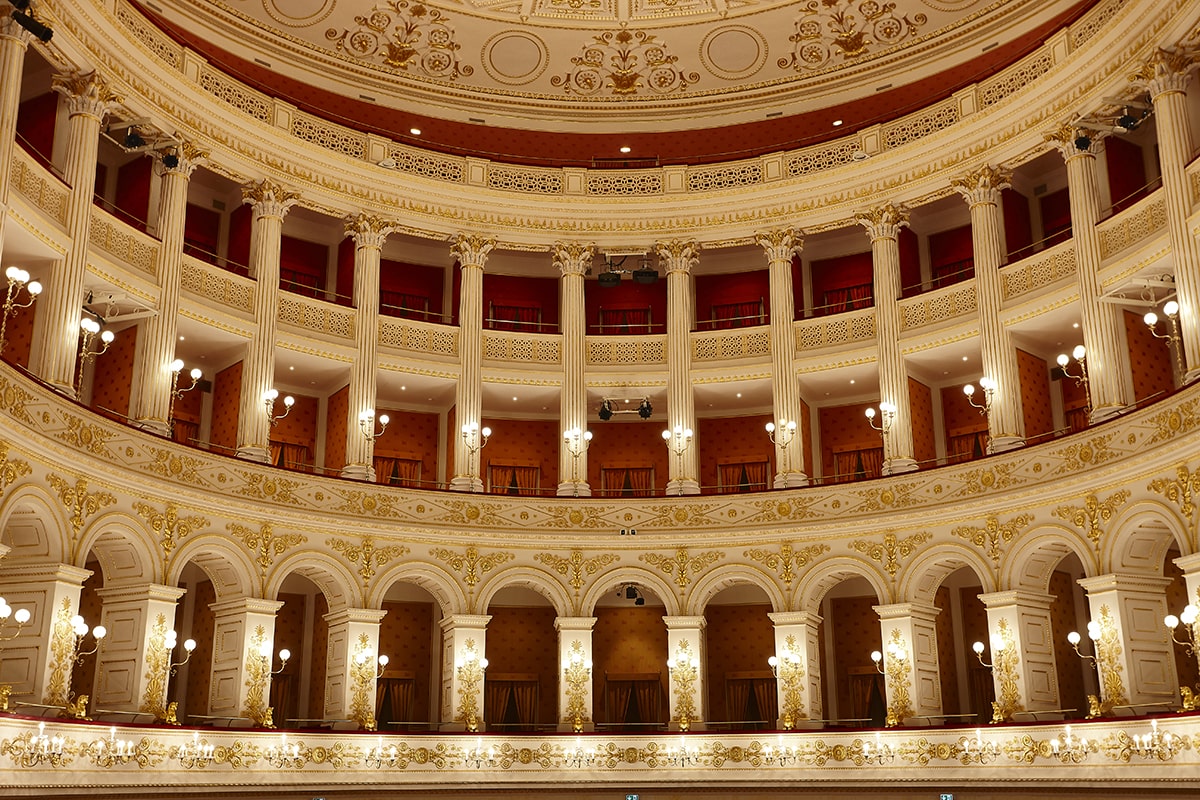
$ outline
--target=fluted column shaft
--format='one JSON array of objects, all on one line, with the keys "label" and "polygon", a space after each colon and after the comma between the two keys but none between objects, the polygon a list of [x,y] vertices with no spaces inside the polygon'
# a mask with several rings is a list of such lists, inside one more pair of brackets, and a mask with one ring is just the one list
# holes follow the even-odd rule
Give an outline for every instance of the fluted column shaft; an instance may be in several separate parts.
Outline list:
[{"label": "fluted column shaft", "polygon": [[559,243],[554,246],[554,265],[561,273],[561,300],[560,317],[562,328],[562,357],[563,373],[560,397],[560,420],[564,432],[579,432],[579,436],[565,437],[560,441],[559,480],[557,495],[562,496],[591,496],[588,478],[587,441],[584,434],[587,430],[587,402],[585,373],[586,357],[586,327],[584,293],[584,277],[593,257],[593,249],[589,246],[572,243]]},{"label": "fluted column shaft", "polygon": [[1200,378],[1200,253],[1195,238],[1188,229],[1187,219],[1190,215],[1192,204],[1186,168],[1192,157],[1193,148],[1185,90],[1191,78],[1192,57],[1180,52],[1158,51],[1143,67],[1140,76],[1149,90],[1154,109],[1160,169],[1166,201],[1165,209],[1174,264],[1174,273],[1179,309],[1179,330],[1183,351],[1184,375],[1180,376],[1185,384]]},{"label": "fluted column shaft", "polygon": [[272,386],[274,379],[274,357],[279,299],[279,279],[282,227],[285,216],[298,199],[297,195],[265,179],[259,184],[243,188],[243,201],[253,206],[253,225],[251,237],[250,270],[257,280],[254,305],[256,330],[249,343],[243,366],[239,412],[237,457],[265,463],[269,461],[270,422],[264,406],[264,395]]},{"label": "fluted column shaft", "polygon": [[878,367],[881,403],[891,403],[895,411],[883,434],[884,458],[882,472],[886,475],[912,471],[917,468],[914,456],[907,369],[900,348],[900,316],[899,301],[901,277],[898,237],[900,228],[908,224],[907,210],[888,204],[857,216],[857,220],[869,233],[872,249],[876,335],[879,355]]},{"label": "fluted column shaft", "polygon": [[[803,427],[800,423],[801,401],[794,365],[796,344],[793,323],[794,300],[792,274],[792,258],[802,245],[802,236],[794,230],[786,229],[756,234],[756,240],[764,250],[768,261],[770,304],[770,328],[772,363],[772,385],[776,448],[778,456],[773,484],[775,489],[806,485],[808,480],[804,470],[803,454],[804,450]],[[796,423],[794,429],[787,429],[788,422]]]},{"label": "fluted column shaft", "polygon": [[1081,325],[1086,353],[1086,365],[1091,404],[1090,419],[1094,424],[1115,414],[1128,405],[1121,366],[1124,343],[1119,307],[1102,302],[1103,289],[1100,282],[1101,250],[1097,224],[1099,220],[1099,195],[1094,154],[1091,147],[1080,151],[1076,145],[1076,132],[1068,126],[1047,138],[1055,145],[1066,162],[1073,240],[1075,249]]},{"label": "fluted column shaft", "polygon": [[[658,244],[656,248],[667,275],[668,310],[667,315],[667,362],[668,428],[672,431],[692,431],[693,435],[681,452],[672,451],[669,455],[669,479],[666,490],[667,495],[698,494],[700,490],[698,448],[695,436],[696,422],[693,386],[690,373],[691,361],[690,335],[694,321],[694,297],[691,270],[698,262],[699,246],[694,242],[674,241]],[[684,442],[673,434],[667,445],[680,447]]]},{"label": "fluted column shaft", "polygon": [[174,357],[181,284],[187,197],[190,177],[203,155],[186,146],[181,149],[176,167],[168,168],[158,159],[162,172],[158,226],[158,234],[161,244],[157,251],[156,268],[159,284],[159,294],[156,314],[146,321],[140,349],[140,372],[141,384],[135,418],[138,425],[157,434],[167,436],[171,433],[171,409],[172,375],[170,364]]},{"label": "fluted column shaft", "polygon": [[102,123],[116,98],[101,79],[94,74],[74,74],[54,76],[52,87],[66,98],[69,116],[67,158],[64,177],[71,188],[68,195],[66,229],[70,244],[65,258],[44,281],[45,287],[36,324],[40,329],[42,345],[36,373],[58,391],[70,397],[75,397],[74,370],[80,334],[80,324],[97,163],[98,139]]},{"label": "fluted column shaft", "polygon": [[980,344],[983,375],[995,383],[987,416],[989,434],[988,453],[1002,452],[1022,446],[1024,441],[1019,372],[1015,348],[1000,315],[1003,300],[1002,281],[999,273],[1004,255],[1001,233],[1002,226],[999,205],[1002,189],[1008,186],[1009,176],[990,166],[986,166],[955,181],[954,185],[970,206],[978,316],[980,323]]},{"label": "fluted column shaft", "polygon": [[[452,248],[452,253],[458,261],[461,269],[459,324],[460,377],[456,389],[456,418],[460,435],[455,436],[455,473],[449,485],[453,491],[482,492],[484,488],[480,466],[480,452],[483,441],[478,431],[482,426],[482,342],[483,320],[483,272],[488,255],[495,245],[495,240],[477,235],[460,234]],[[462,433],[463,429],[474,426],[475,433]]]},{"label": "fluted column shaft", "polygon": [[8,213],[9,186],[11,178],[11,166],[16,144],[16,126],[19,109],[24,61],[28,43],[33,37],[11,19],[11,7],[0,11],[0,73],[4,78],[0,83],[0,253],[4,248],[4,230]]},{"label": "fluted column shaft", "polygon": [[346,234],[355,240],[353,300],[356,308],[355,333],[357,356],[351,366],[348,394],[348,416],[346,428],[346,464],[342,471],[343,477],[371,481],[375,479],[373,456],[375,422],[371,420],[371,436],[364,435],[360,415],[364,410],[377,413],[376,402],[381,250],[392,228],[382,220],[364,215],[346,221]]}]

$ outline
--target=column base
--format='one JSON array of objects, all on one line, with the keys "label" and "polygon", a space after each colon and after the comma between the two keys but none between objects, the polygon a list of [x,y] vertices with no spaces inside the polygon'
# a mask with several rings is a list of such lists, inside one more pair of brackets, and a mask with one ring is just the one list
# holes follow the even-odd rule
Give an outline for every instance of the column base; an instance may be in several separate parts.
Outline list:
[{"label": "column base", "polygon": [[72,400],[77,400],[78,398],[74,385],[69,384],[65,384],[50,382],[49,385],[52,390]]},{"label": "column base", "polygon": [[344,466],[341,472],[341,477],[356,480],[370,482],[374,482],[376,478],[376,474],[373,466],[362,464],[349,464]]},{"label": "column base", "polygon": [[777,473],[774,478],[773,483],[773,488],[778,489],[808,486],[809,482],[807,475],[802,472],[788,472],[786,473]]},{"label": "column base", "polygon": [[698,481],[691,479],[673,479],[667,482],[665,492],[667,496],[700,495],[700,487]]},{"label": "column base", "polygon": [[1108,406],[1098,407],[1092,408],[1089,414],[1089,423],[1094,425],[1112,418],[1116,416],[1124,410],[1127,406],[1119,405],[1110,405]]},{"label": "column base", "polygon": [[1026,445],[1024,439],[1018,436],[1008,436],[1002,435],[989,439],[987,450],[988,454],[994,454],[1006,452],[1017,449]]},{"label": "column base", "polygon": [[1200,366],[1187,371],[1183,377],[1182,384],[1184,386],[1189,385],[1200,379]]},{"label": "column base", "polygon": [[481,478],[474,476],[455,476],[451,480],[448,488],[452,491],[464,492],[481,493],[485,490]]},{"label": "column base", "polygon": [[590,485],[586,482],[576,482],[569,481],[558,484],[556,495],[560,497],[591,497]]},{"label": "column base", "polygon": [[239,447],[234,455],[240,459],[262,463],[270,463],[270,449],[260,446],[245,445]]},{"label": "column base", "polygon": [[134,425],[139,428],[150,433],[167,438],[170,438],[172,434],[171,426],[161,420],[153,419],[138,419],[134,421]]},{"label": "column base", "polygon": [[918,464],[913,458],[894,458],[884,461],[881,470],[881,475],[886,476],[911,472],[918,470]]}]

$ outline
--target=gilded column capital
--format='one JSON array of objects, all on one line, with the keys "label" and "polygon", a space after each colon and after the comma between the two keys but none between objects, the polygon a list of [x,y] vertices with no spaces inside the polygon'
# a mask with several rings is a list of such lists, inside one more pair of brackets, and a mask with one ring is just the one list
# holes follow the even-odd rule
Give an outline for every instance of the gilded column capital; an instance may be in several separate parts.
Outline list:
[{"label": "gilded column capital", "polygon": [[996,205],[999,201],[1001,191],[1011,185],[1011,171],[985,164],[983,167],[952,180],[951,186],[961,194],[971,207],[982,204]]},{"label": "gilded column capital", "polygon": [[763,248],[770,263],[789,262],[794,254],[803,247],[803,234],[792,228],[787,228],[768,231],[755,232],[755,242]]},{"label": "gilded column capital", "polygon": [[52,76],[52,89],[60,93],[67,99],[69,116],[88,115],[101,120],[117,105],[122,102],[120,97],[110,88],[105,80],[94,71],[86,73],[73,72]]},{"label": "gilded column capital", "polygon": [[[165,174],[174,174],[189,178],[197,167],[209,157],[209,153],[188,142],[184,142],[175,148],[173,153],[158,153],[158,160]],[[174,158],[174,166],[168,166],[167,161],[173,154]]]},{"label": "gilded column capital", "polygon": [[243,203],[253,205],[255,217],[277,217],[281,219],[285,216],[292,206],[298,202],[299,194],[283,187],[267,178],[258,183],[242,187]]},{"label": "gilded column capital", "polygon": [[13,6],[7,6],[0,10],[0,38],[5,38],[15,40],[22,47],[26,47],[34,38],[31,33],[21,26],[10,16],[15,9]]},{"label": "gilded column capital", "polygon": [[381,249],[388,237],[395,229],[393,224],[378,217],[361,213],[356,216],[347,217],[344,222],[345,228],[345,236],[353,238],[357,247],[366,248]]},{"label": "gilded column capital", "polygon": [[1191,78],[1191,72],[1197,61],[1197,51],[1189,48],[1159,48],[1139,66],[1138,70],[1129,76],[1130,82],[1139,87],[1144,87],[1150,94],[1152,99],[1170,92],[1184,92]]},{"label": "gilded column capital", "polygon": [[[1044,141],[1050,146],[1058,150],[1064,161],[1081,156],[1095,157],[1094,145],[1107,134],[1100,131],[1084,131],[1071,124],[1063,123],[1057,129],[1044,133]],[[1086,141],[1086,146],[1080,147]]]},{"label": "gilded column capital", "polygon": [[469,234],[459,233],[451,247],[451,254],[458,260],[461,268],[473,267],[482,269],[486,262],[488,255],[496,245],[495,238],[477,234]]},{"label": "gilded column capital", "polygon": [[856,213],[855,220],[866,229],[872,241],[880,239],[896,239],[900,228],[909,224],[909,212],[907,208],[890,202],[882,206]]},{"label": "gilded column capital", "polygon": [[574,242],[558,242],[553,245],[552,249],[554,266],[563,276],[570,275],[585,275],[595,253],[594,245]]},{"label": "gilded column capital", "polygon": [[655,251],[664,262],[665,270],[668,274],[675,272],[688,272],[698,264],[700,245],[694,241],[673,240],[666,242],[659,242],[654,245]]}]

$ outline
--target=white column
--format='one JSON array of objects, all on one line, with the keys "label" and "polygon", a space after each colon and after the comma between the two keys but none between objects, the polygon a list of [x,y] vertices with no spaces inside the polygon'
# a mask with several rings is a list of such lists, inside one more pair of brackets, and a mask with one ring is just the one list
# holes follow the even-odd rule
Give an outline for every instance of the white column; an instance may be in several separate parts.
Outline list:
[{"label": "white column", "polygon": [[[1086,365],[1091,406],[1090,419],[1093,423],[1109,418],[1128,405],[1124,377],[1129,369],[1119,306],[1102,302],[1103,289],[1100,282],[1101,252],[1098,228],[1100,203],[1096,172],[1095,142],[1081,151],[1076,144],[1081,131],[1065,126],[1045,138],[1056,147],[1066,162],[1080,306],[1081,325],[1086,353]],[[1100,134],[1088,131],[1088,137],[1095,139]]]},{"label": "white column", "polygon": [[592,638],[596,617],[557,617],[554,624],[558,634],[559,668],[561,679],[559,683],[558,706],[558,731],[590,731],[594,729],[592,713],[594,706],[594,683]]},{"label": "white column", "polygon": [[880,618],[882,641],[881,651],[885,676],[889,726],[901,724],[909,717],[939,717],[942,713],[942,706],[935,620],[940,609],[921,603],[901,603],[873,607]]},{"label": "white column", "polygon": [[[987,649],[985,657],[993,664],[992,672],[996,700],[1006,720],[1016,711],[1049,711],[1061,708],[1050,610],[1054,596],[1013,590],[978,595],[987,612],[989,638],[984,643]],[[1005,644],[1003,652],[996,652],[994,637]]]},{"label": "white column", "polygon": [[[356,308],[355,329],[357,357],[351,366],[346,437],[346,463],[341,476],[366,481],[374,481],[373,453],[374,439],[364,434],[360,421],[362,412],[370,411],[377,417],[376,401],[379,324],[379,303],[381,250],[393,228],[380,219],[362,214],[346,221],[346,234],[355,240],[355,253],[353,300]],[[374,416],[371,421],[371,435],[376,429]]]},{"label": "white column", "polygon": [[[245,717],[258,724],[266,717],[270,700],[270,676],[274,663],[274,632],[277,612],[283,606],[283,602],[253,598],[242,598],[214,603],[210,606],[214,615],[214,633],[208,714],[214,716]],[[272,655],[264,657],[260,651],[266,644]]]},{"label": "white column", "polygon": [[441,717],[443,730],[473,731],[484,730],[484,677],[487,665],[486,652],[486,634],[491,615],[454,615],[443,618],[439,623],[443,632]]},{"label": "white column", "polygon": [[560,443],[560,454],[558,496],[591,496],[588,478],[587,439],[586,347],[586,325],[584,295],[584,277],[592,261],[593,247],[576,243],[556,243],[553,249],[554,265],[561,275],[560,316],[562,331],[562,387],[560,395],[560,419],[564,436]]},{"label": "white column", "polygon": [[172,381],[174,375],[170,368],[176,350],[177,326],[181,285],[187,198],[191,174],[206,155],[187,144],[177,147],[174,155],[177,160],[174,167],[167,167],[162,157],[156,158],[156,164],[162,174],[157,232],[161,243],[157,252],[156,269],[159,291],[156,313],[145,322],[139,343],[141,384],[135,416],[136,424],[158,435],[167,436],[171,435]]},{"label": "white column", "polygon": [[[477,432],[482,426],[482,334],[483,312],[483,272],[488,255],[495,245],[495,240],[478,235],[459,234],[452,248],[452,253],[458,261],[461,269],[459,327],[460,376],[456,389],[456,419],[459,430],[474,425]],[[482,439],[478,433],[455,436],[455,473],[450,482],[450,490],[481,493],[484,489],[479,460]]]},{"label": "white column", "polygon": [[706,621],[703,616],[663,616],[668,633],[668,686],[670,726],[673,730],[703,729],[707,693],[705,641],[704,632]]},{"label": "white column", "polygon": [[28,44],[33,37],[11,19],[11,8],[0,10],[0,74],[5,78],[0,83],[0,253],[4,253],[4,231],[8,214],[9,185],[11,178],[11,167],[16,146],[16,126],[19,109],[24,62]]},{"label": "white column", "polygon": [[888,475],[917,470],[914,454],[910,401],[907,370],[900,347],[900,317],[899,302],[901,283],[898,237],[900,228],[908,224],[908,210],[889,204],[857,215],[856,219],[869,233],[872,249],[875,316],[879,363],[880,403],[891,403],[895,412],[883,434],[884,458],[882,473]]},{"label": "white column", "polygon": [[693,435],[686,443],[682,437],[674,437],[667,446],[678,448],[669,454],[669,479],[666,489],[667,495],[694,495],[700,492],[698,446],[695,436],[696,422],[693,386],[690,373],[691,361],[690,336],[694,321],[694,295],[691,271],[698,262],[699,247],[696,242],[676,240],[655,245],[667,275],[668,307],[667,319],[668,407],[668,428],[672,431],[692,431]]},{"label": "white column", "polygon": [[822,617],[806,612],[775,612],[767,614],[774,626],[777,690],[778,726],[786,730],[806,727],[804,720],[823,718],[821,687],[819,627]]},{"label": "white column", "polygon": [[1172,645],[1162,621],[1168,613],[1165,590],[1171,581],[1166,578],[1140,575],[1108,574],[1077,580],[1087,593],[1091,621],[1098,624],[1100,637],[1093,642],[1100,678],[1102,707],[1131,704],[1172,702],[1177,696],[1178,681]]},{"label": "white column", "polygon": [[101,621],[108,632],[97,655],[97,671],[91,704],[93,709],[133,711],[159,715],[165,707],[167,671],[164,667],[164,636],[174,625],[177,601],[186,593],[184,589],[156,584],[104,587],[97,591],[103,603]]},{"label": "white column", "polygon": [[282,226],[287,213],[298,200],[298,195],[267,180],[243,188],[243,201],[253,205],[253,217],[249,268],[256,281],[255,309],[256,330],[248,345],[243,365],[239,411],[237,457],[265,463],[270,459],[269,441],[270,425],[264,404],[264,394],[273,385],[276,331],[279,308],[279,279]]},{"label": "white column", "polygon": [[105,117],[119,99],[95,73],[85,74],[54,75],[52,87],[65,97],[69,115],[68,146],[64,177],[71,188],[68,196],[66,230],[70,243],[65,259],[56,265],[44,283],[45,287],[35,325],[39,328],[42,345],[39,362],[34,372],[59,392],[69,397],[75,398],[74,373],[80,337],[80,325],[87,261],[100,129]]},{"label": "white column", "polygon": [[1192,158],[1193,146],[1185,91],[1190,80],[1195,57],[1191,51],[1181,48],[1173,51],[1159,49],[1144,63],[1136,79],[1148,89],[1153,104],[1158,143],[1157,149],[1165,197],[1165,208],[1173,257],[1175,284],[1179,306],[1179,329],[1183,350],[1185,373],[1181,378],[1187,384],[1200,377],[1200,251],[1186,221],[1191,216],[1192,200],[1186,169]]},{"label": "white column", "polygon": [[372,609],[345,609],[325,615],[328,628],[324,717],[330,719],[350,719],[362,730],[375,730],[377,726],[375,717],[379,648],[380,624],[387,611]]},{"label": "white column", "polygon": [[[0,581],[6,601],[14,608],[27,608],[31,613],[30,623],[17,639],[4,643],[0,665],[0,683],[12,685],[14,694],[31,697],[32,702],[63,707],[69,700],[73,661],[69,646],[74,641],[70,619],[79,612],[83,582],[92,575],[92,571],[65,564],[14,564],[0,567]],[[88,620],[94,626],[100,620]]]},{"label": "white column", "polygon": [[794,305],[792,271],[792,258],[802,245],[802,236],[791,228],[758,233],[755,240],[765,251],[769,265],[773,411],[775,430],[774,435],[777,457],[773,488],[785,488],[807,485],[808,478],[804,471],[803,455],[805,446],[801,421],[801,398],[794,368],[796,345],[793,312]]},{"label": "white column", "polygon": [[[970,206],[978,316],[980,321],[980,343],[983,375],[994,383],[987,415],[989,434],[988,453],[1004,452],[1024,445],[1024,429],[1017,355],[1009,334],[1001,319],[1003,288],[999,272],[1004,260],[1000,207],[1001,191],[1009,185],[1010,175],[990,166],[985,166],[952,182]],[[978,396],[982,401],[988,393],[982,390]]]}]

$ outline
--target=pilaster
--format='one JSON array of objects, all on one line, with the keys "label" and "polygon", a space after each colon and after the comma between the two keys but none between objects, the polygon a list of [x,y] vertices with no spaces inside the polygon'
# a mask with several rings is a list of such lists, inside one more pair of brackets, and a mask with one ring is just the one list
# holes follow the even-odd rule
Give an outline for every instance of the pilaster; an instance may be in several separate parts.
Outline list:
[{"label": "pilaster", "polygon": [[[978,595],[986,608],[989,636],[987,646],[993,666],[992,671],[997,706],[995,710],[1004,721],[1011,719],[1012,714],[1021,711],[1049,711],[1061,708],[1050,611],[1054,596],[1012,590]],[[1005,648],[998,653],[995,645],[1002,642]]]},{"label": "pilaster", "polygon": [[882,663],[885,675],[889,727],[900,724],[910,717],[941,717],[942,704],[935,622],[939,609],[922,603],[900,603],[873,607],[880,618],[882,641]]},{"label": "pilaster", "polygon": [[820,719],[823,715],[821,684],[819,628],[821,617],[807,612],[773,612],[767,614],[774,626],[775,652],[776,663],[773,667],[777,683],[777,706],[779,713],[778,726],[784,730],[806,727],[805,720]]},{"label": "pilaster", "polygon": [[0,75],[6,76],[0,83],[0,253],[4,253],[4,231],[8,214],[9,185],[11,178],[11,167],[16,144],[16,124],[18,115],[24,63],[28,45],[33,37],[11,18],[12,7],[0,9]]},{"label": "pilaster", "polygon": [[184,589],[156,584],[142,584],[131,586],[105,587],[96,590],[103,603],[101,621],[108,633],[97,655],[97,671],[92,702],[93,708],[154,714],[158,718],[164,712],[170,653],[165,650],[166,633],[174,628],[177,601],[186,593]]},{"label": "pilaster", "polygon": [[[274,657],[273,643],[276,614],[283,605],[282,601],[243,598],[214,603],[210,607],[214,615],[214,636],[208,716],[246,717],[258,725],[268,720],[271,675]],[[270,651],[268,656],[263,655],[263,649]]]},{"label": "pilaster", "polygon": [[[562,328],[562,389],[560,395],[560,420],[565,436],[560,442],[559,479],[558,496],[591,496],[588,479],[587,432],[586,358],[586,320],[584,298],[584,277],[593,257],[593,247],[576,243],[558,243],[553,247],[554,265],[561,275],[561,302],[560,317]],[[575,436],[568,437],[565,432],[578,432]]]},{"label": "pilaster", "polygon": [[4,644],[0,670],[0,683],[13,685],[13,695],[48,705],[63,706],[69,701],[74,657],[71,618],[79,612],[83,583],[92,575],[92,571],[65,564],[5,564],[0,569],[0,580],[7,602],[14,608],[27,608],[31,613],[30,622],[17,638]]},{"label": "pilaster", "polygon": [[558,636],[559,668],[561,675],[558,696],[558,730],[578,732],[593,730],[594,688],[593,656],[592,641],[596,617],[556,617],[555,626]]},{"label": "pilaster", "polygon": [[378,658],[381,654],[379,637],[381,621],[388,613],[384,610],[351,608],[329,613],[324,618],[328,625],[328,635],[324,717],[332,719],[348,718],[355,723],[359,730],[374,730],[378,727],[375,719]]},{"label": "pilaster", "polygon": [[668,632],[668,665],[670,727],[674,730],[687,731],[693,729],[702,730],[705,711],[705,700],[707,695],[706,660],[704,630],[706,623],[704,616],[663,616],[663,620]]},{"label": "pilaster", "polygon": [[486,634],[491,615],[452,615],[442,619],[440,623],[443,633],[441,718],[443,730],[467,731],[474,732],[484,729],[484,678],[487,667],[486,650]]}]

